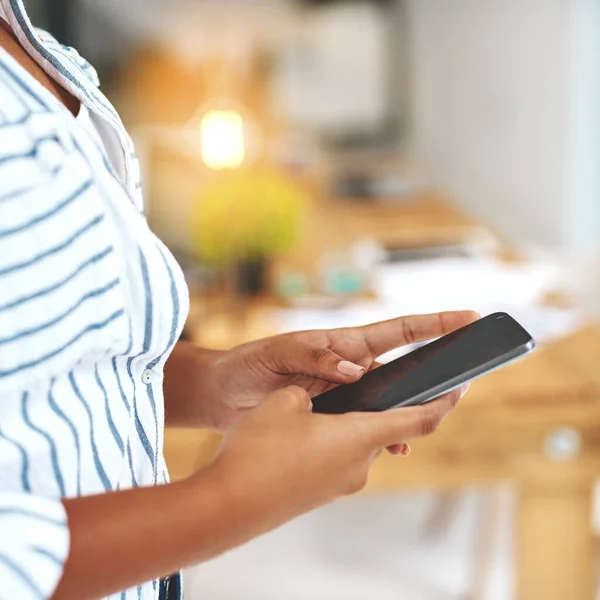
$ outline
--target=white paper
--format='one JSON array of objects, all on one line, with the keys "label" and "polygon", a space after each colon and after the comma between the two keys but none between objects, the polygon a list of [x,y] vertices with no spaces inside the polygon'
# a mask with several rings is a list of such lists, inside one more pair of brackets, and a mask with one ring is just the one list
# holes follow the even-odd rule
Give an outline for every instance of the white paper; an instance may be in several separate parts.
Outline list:
[{"label": "white paper", "polygon": [[[375,287],[379,300],[355,303],[342,308],[328,309],[285,309],[276,314],[277,327],[281,332],[316,328],[321,329],[363,325],[404,315],[463,309],[475,310],[484,315],[500,311],[509,313],[526,327],[538,342],[544,342],[564,336],[576,329],[580,322],[577,311],[543,306],[542,301],[545,294],[560,288],[563,277],[561,269],[552,262],[538,262],[522,264],[509,264],[490,259],[445,259],[386,265],[380,267],[375,276]],[[393,359],[407,350],[399,350],[385,356],[386,360]]]}]

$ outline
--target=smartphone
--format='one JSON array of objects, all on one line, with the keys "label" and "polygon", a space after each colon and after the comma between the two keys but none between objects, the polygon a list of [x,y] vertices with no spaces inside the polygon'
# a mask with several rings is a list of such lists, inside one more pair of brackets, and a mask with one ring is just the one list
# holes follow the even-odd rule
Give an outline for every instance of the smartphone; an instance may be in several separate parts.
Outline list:
[{"label": "smartphone", "polygon": [[535,350],[535,342],[531,335],[514,319],[506,313],[494,313],[421,347],[366,374],[356,383],[339,386],[313,398],[313,413],[339,414],[358,411],[383,411],[400,407],[417,405],[431,401],[474,379],[501,367]]}]

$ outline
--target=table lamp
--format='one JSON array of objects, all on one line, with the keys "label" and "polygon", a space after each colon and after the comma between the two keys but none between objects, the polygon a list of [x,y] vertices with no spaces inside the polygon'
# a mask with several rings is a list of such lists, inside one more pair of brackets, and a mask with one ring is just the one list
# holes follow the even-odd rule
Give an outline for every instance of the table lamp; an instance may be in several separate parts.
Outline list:
[{"label": "table lamp", "polygon": [[204,166],[213,171],[220,171],[236,169],[251,164],[256,158],[260,149],[260,136],[258,127],[252,115],[240,104],[233,100],[227,99],[210,100],[202,106],[184,128],[184,136],[192,153],[201,159]]}]

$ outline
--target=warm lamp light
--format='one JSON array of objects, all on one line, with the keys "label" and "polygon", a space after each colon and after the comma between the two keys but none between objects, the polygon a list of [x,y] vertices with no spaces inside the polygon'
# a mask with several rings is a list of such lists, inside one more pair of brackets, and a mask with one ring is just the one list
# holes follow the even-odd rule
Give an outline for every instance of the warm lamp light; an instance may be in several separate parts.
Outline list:
[{"label": "warm lamp light", "polygon": [[208,168],[216,170],[233,169],[242,165],[246,158],[246,143],[242,116],[234,110],[210,110],[203,115],[200,122],[201,153],[202,159]]}]

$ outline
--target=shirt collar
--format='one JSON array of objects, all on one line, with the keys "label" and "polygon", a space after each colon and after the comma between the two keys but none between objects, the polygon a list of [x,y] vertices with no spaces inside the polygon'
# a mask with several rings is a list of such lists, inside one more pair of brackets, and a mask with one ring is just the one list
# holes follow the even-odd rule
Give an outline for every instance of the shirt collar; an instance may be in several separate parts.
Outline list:
[{"label": "shirt collar", "polygon": [[64,47],[57,42],[48,34],[40,35],[39,31],[35,29],[26,11],[23,0],[0,0],[0,3],[15,34],[24,48],[43,70],[64,87],[71,94],[103,116],[115,126],[122,128],[122,124],[115,110],[98,88],[98,82],[68,53],[77,54],[74,50]]}]

